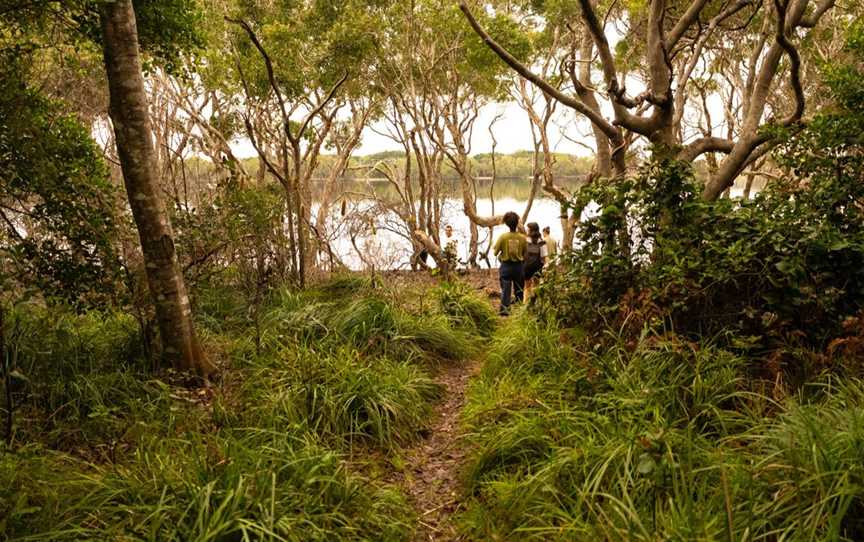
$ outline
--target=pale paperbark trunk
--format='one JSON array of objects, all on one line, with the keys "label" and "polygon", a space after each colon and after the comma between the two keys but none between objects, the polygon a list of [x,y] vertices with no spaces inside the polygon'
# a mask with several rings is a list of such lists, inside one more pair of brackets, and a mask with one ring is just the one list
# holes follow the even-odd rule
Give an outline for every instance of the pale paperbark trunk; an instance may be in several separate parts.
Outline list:
[{"label": "pale paperbark trunk", "polygon": [[749,172],[746,178],[746,182],[743,193],[742,198],[744,200],[749,200],[751,193],[753,184],[755,177],[755,172]]},{"label": "pale paperbark trunk", "polygon": [[104,57],[110,97],[110,109],[125,186],[141,243],[149,287],[154,304],[161,339],[164,360],[179,370],[193,372],[204,378],[213,372],[214,368],[205,355],[196,336],[189,301],[175,251],[170,221],[160,197],[159,183],[156,174],[156,158],[140,61],[136,20],[131,0],[119,0],[103,5],[101,16],[104,46]]}]

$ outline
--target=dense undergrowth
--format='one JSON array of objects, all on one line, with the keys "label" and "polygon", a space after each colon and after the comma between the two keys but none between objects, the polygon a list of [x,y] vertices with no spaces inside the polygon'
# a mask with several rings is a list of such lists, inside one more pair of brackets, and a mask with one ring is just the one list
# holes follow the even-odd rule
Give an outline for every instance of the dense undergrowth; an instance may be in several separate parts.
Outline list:
[{"label": "dense undergrowth", "polygon": [[663,149],[632,178],[597,184],[581,191],[576,207],[593,203],[598,211],[576,226],[577,248],[546,275],[529,307],[494,336],[485,368],[470,392],[465,414],[473,449],[466,474],[467,506],[459,521],[468,538],[502,540],[864,540],[864,386],[861,361],[864,348],[864,236],[862,208],[864,169],[864,91],[860,59],[864,57],[864,28],[856,22],[844,52],[855,61],[826,67],[825,77],[835,102],[806,124],[787,133],[775,159],[785,174],[750,202],[734,199],[704,202],[690,166],[664,157]]},{"label": "dense undergrowth", "polygon": [[864,471],[860,460],[864,451],[864,383],[856,379],[822,378],[785,397],[774,384],[751,379],[746,368],[750,360],[710,344],[689,343],[674,336],[645,335],[635,343],[610,339],[611,349],[592,350],[589,337],[525,313],[498,332],[482,374],[471,390],[466,416],[474,451],[466,472],[468,505],[460,520],[469,539],[530,540],[857,540],[864,536]]},{"label": "dense undergrowth", "polygon": [[476,301],[463,286],[445,286],[433,299],[446,294],[448,301],[419,308],[407,302],[408,294],[374,286],[369,279],[350,275],[301,292],[276,289],[256,312],[228,289],[200,290],[199,308],[206,344],[222,358],[222,379],[211,388],[187,389],[176,374],[152,371],[146,362],[135,319],[123,313],[77,315],[37,304],[19,306],[7,324],[17,369],[14,394],[16,405],[13,445],[0,450],[0,533],[12,540],[352,540],[405,540],[414,528],[413,512],[397,489],[375,481],[386,464],[376,464],[371,450],[396,451],[424,427],[439,391],[431,375],[436,363],[459,363],[476,350],[470,334],[475,325],[489,326],[491,309],[476,313]]}]

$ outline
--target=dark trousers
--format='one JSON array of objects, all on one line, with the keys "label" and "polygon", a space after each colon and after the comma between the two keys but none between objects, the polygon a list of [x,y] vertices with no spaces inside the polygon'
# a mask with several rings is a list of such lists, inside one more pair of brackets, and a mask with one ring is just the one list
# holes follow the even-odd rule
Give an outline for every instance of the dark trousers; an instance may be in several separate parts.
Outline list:
[{"label": "dark trousers", "polygon": [[523,299],[524,287],[524,271],[523,262],[502,262],[499,269],[499,277],[501,289],[501,312],[504,313],[508,312],[511,301],[511,290],[515,297],[516,301],[520,303]]}]

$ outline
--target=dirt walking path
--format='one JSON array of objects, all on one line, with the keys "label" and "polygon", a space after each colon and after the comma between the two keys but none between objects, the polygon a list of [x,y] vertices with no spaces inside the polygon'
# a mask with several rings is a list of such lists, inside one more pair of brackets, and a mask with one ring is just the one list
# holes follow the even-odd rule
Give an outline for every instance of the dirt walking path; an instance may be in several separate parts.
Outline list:
[{"label": "dirt walking path", "polygon": [[400,475],[402,485],[419,516],[419,523],[414,540],[418,542],[436,541],[449,542],[460,540],[455,528],[450,519],[459,508],[459,470],[466,452],[459,429],[459,416],[465,403],[465,394],[468,381],[479,369],[479,364],[473,360],[463,364],[457,363],[443,367],[436,380],[445,388],[442,401],[437,405],[428,436],[407,450],[404,457],[406,468]]}]

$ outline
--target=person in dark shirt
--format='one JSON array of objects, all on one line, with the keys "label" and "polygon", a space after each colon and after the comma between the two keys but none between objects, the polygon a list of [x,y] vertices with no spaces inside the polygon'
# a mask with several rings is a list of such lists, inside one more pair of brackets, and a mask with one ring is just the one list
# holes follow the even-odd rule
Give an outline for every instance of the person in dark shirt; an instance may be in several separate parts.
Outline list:
[{"label": "person in dark shirt", "polygon": [[524,261],[525,297],[529,296],[544,265],[548,254],[548,247],[546,243],[542,238],[538,223],[532,222],[526,225],[528,236]]},{"label": "person in dark shirt", "polygon": [[519,216],[513,212],[509,212],[504,215],[504,222],[508,227],[510,231],[502,235],[496,240],[493,251],[500,263],[499,270],[499,280],[501,287],[501,306],[500,311],[502,315],[508,314],[511,303],[511,293],[515,295],[516,301],[522,301],[524,286],[524,260],[527,241],[524,235],[516,231],[519,223]]}]

